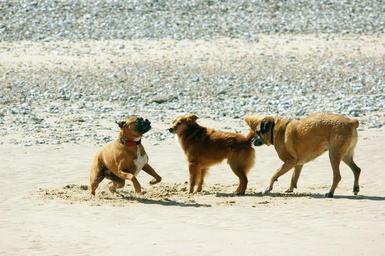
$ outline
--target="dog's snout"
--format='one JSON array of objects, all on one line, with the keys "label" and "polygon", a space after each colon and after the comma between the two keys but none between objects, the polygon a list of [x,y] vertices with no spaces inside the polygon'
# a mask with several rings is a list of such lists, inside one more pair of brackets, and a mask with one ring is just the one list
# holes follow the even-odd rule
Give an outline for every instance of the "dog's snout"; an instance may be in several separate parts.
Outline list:
[{"label": "dog's snout", "polygon": [[255,147],[256,146],[260,146],[264,144],[264,142],[262,138],[258,135],[256,136],[252,139],[252,142]]},{"label": "dog's snout", "polygon": [[136,119],[135,126],[136,131],[143,133],[144,133],[150,130],[151,128],[151,122],[147,119],[141,118],[143,117],[139,117]]},{"label": "dog's snout", "polygon": [[169,128],[168,130],[171,134],[172,132],[173,134],[174,130],[173,128]]}]

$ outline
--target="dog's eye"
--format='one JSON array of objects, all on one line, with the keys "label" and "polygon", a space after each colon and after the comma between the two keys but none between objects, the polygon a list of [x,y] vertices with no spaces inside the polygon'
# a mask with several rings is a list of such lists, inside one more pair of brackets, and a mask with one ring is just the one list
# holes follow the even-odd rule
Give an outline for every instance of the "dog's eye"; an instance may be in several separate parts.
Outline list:
[{"label": "dog's eye", "polygon": [[179,122],[176,123],[177,126],[181,124],[180,120]]}]

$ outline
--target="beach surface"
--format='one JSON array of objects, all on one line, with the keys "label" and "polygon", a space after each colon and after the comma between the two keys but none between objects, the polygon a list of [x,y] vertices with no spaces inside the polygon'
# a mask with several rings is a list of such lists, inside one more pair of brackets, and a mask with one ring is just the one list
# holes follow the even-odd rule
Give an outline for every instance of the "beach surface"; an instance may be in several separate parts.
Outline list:
[{"label": "beach surface", "polygon": [[[332,173],[327,154],[306,165],[299,180],[298,189],[292,194],[283,193],[289,184],[290,172],[279,179],[271,194],[265,196],[261,193],[273,172],[281,163],[272,147],[263,146],[256,149],[256,162],[249,175],[249,184],[245,196],[233,195],[238,180],[225,163],[212,168],[201,193],[190,195],[186,192],[188,174],[187,165],[182,151],[173,138],[169,137],[161,143],[144,138],[143,143],[149,155],[151,165],[163,176],[163,182],[152,187],[148,183],[150,179],[143,171],[137,176],[145,191],[144,195],[136,195],[129,184],[117,194],[111,194],[107,188],[108,181],[103,181],[98,189],[96,198],[89,200],[88,179],[90,162],[98,147],[87,144],[40,145],[28,147],[9,144],[0,145],[3,168],[0,190],[0,255],[149,255],[155,253],[159,255],[209,255],[216,254],[227,255],[242,254],[283,255],[381,255],[384,249],[385,229],[385,214],[384,210],[385,194],[383,166],[385,162],[380,150],[385,140],[384,129],[373,129],[360,132],[355,157],[357,163],[361,168],[361,190],[358,196],[352,195],[353,175],[347,165],[341,164],[342,179],[332,200],[322,197],[331,184]],[[201,123],[219,127],[232,124],[218,123],[203,119]]]}]

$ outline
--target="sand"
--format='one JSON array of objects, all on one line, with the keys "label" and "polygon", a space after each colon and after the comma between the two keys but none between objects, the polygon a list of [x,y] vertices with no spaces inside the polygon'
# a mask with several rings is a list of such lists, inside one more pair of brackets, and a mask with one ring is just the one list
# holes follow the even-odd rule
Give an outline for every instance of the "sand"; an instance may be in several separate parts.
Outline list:
[{"label": "sand", "polygon": [[[283,194],[289,183],[290,173],[281,177],[270,195],[260,194],[273,172],[281,163],[272,147],[263,146],[256,149],[256,162],[249,176],[249,185],[245,196],[234,196],[237,179],[225,163],[211,169],[202,193],[187,195],[185,182],[188,176],[187,166],[182,151],[171,136],[161,143],[144,138],[143,143],[150,157],[150,162],[163,178],[163,182],[152,187],[148,183],[150,179],[143,171],[138,177],[145,191],[144,195],[135,195],[128,184],[117,194],[111,194],[107,188],[108,181],[102,181],[95,199],[89,200],[88,181],[89,167],[92,157],[99,147],[88,144],[43,145],[27,147],[5,143],[0,146],[1,161],[3,170],[0,185],[0,255],[235,255],[382,255],[385,250],[385,173],[383,169],[385,162],[382,150],[385,142],[385,129],[360,130],[355,160],[362,170],[360,195],[354,197],[352,193],[353,175],[346,165],[341,164],[342,179],[336,191],[334,199],[326,199],[322,197],[331,184],[332,174],[327,154],[306,165],[299,180],[299,189],[293,194]],[[226,123],[214,123],[202,119],[200,123],[220,127]]]}]

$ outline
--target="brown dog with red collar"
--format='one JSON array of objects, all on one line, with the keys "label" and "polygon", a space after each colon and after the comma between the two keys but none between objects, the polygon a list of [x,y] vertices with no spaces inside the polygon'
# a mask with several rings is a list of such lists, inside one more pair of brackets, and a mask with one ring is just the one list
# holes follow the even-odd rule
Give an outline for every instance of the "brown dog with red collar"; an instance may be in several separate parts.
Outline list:
[{"label": "brown dog with red collar", "polygon": [[359,178],[361,170],[355,163],[353,159],[354,150],[357,142],[357,128],[359,124],[357,120],[341,115],[329,113],[317,113],[300,120],[294,120],[281,117],[250,115],[245,117],[245,121],[256,134],[253,143],[255,146],[268,145],[273,145],[279,157],[284,163],[271,177],[270,183],[264,192],[270,192],[273,188],[273,184],[282,175],[294,168],[290,186],[286,192],[293,192],[294,188],[297,188],[297,182],[304,164],[318,157],[326,151],[329,151],[329,157],[333,172],[333,182],[329,192],[324,195],[327,197],[333,197],[336,188],[341,178],[339,164],[342,161],[350,167],[354,175],[353,193],[357,195],[359,191]]},{"label": "brown dog with red collar", "polygon": [[155,178],[149,183],[152,185],[161,181],[161,177],[156,172],[148,163],[148,157],[141,142],[141,136],[151,129],[151,123],[146,119],[132,115],[125,121],[117,122],[120,128],[119,136],[116,140],[108,144],[99,151],[95,157],[91,166],[90,179],[91,195],[95,196],[95,191],[101,181],[105,178],[109,179],[112,181],[109,186],[110,192],[115,192],[117,188],[122,188],[125,184],[125,180],[131,180],[133,184],[136,193],[141,193],[141,186],[136,177],[140,170],[142,170]]}]

